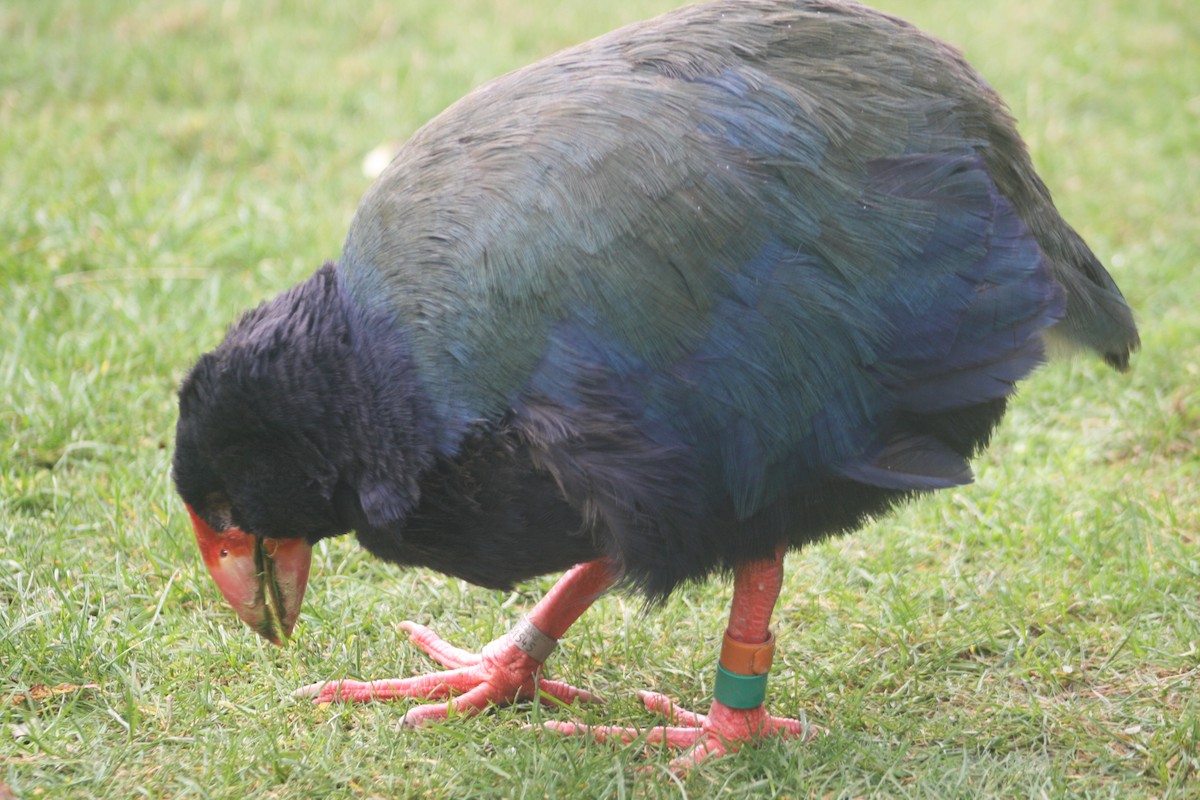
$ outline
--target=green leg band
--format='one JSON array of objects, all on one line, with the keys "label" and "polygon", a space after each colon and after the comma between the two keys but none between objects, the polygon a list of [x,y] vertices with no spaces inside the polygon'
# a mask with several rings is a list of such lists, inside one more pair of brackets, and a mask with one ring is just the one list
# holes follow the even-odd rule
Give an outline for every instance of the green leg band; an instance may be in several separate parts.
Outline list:
[{"label": "green leg band", "polygon": [[751,709],[762,705],[765,700],[768,673],[756,675],[742,675],[731,672],[719,663],[713,693],[714,699],[731,708],[738,709]]}]

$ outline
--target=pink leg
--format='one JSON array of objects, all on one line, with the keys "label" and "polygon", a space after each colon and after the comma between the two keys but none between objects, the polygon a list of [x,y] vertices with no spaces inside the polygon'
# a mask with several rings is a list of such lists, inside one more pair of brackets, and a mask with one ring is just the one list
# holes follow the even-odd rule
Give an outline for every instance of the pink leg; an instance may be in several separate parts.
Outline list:
[{"label": "pink leg", "polygon": [[[452,669],[438,673],[410,678],[361,682],[348,680],[316,683],[297,689],[294,696],[312,698],[315,702],[384,700],[399,697],[426,699],[444,699],[456,695],[450,702],[419,706],[405,714],[404,723],[411,726],[445,718],[450,713],[473,714],[489,706],[537,697],[547,703],[597,700],[595,695],[560,682],[534,679],[543,664],[518,646],[508,633],[488,644],[477,654],[450,645],[425,626],[406,621],[399,626],[409,633],[411,641],[441,664]],[[611,565],[604,559],[576,566],[568,571],[527,616],[528,621],[549,638],[558,639],[614,580]]]},{"label": "pink leg", "polygon": [[[648,730],[610,726],[589,726],[566,722],[547,722],[546,727],[567,734],[588,734],[602,740],[612,739],[630,741],[641,737],[676,748],[688,748],[687,752],[671,763],[678,772],[709,758],[736,751],[743,744],[772,736],[783,736],[810,739],[821,730],[797,720],[771,716],[762,704],[750,709],[733,708],[714,699],[709,713],[704,715],[678,708],[668,697],[657,693],[641,692],[640,696],[648,709],[667,715],[674,725],[656,727]],[[766,643],[770,638],[769,622],[782,585],[783,548],[773,558],[745,564],[735,569],[733,598],[727,635],[738,643],[751,644]]]}]

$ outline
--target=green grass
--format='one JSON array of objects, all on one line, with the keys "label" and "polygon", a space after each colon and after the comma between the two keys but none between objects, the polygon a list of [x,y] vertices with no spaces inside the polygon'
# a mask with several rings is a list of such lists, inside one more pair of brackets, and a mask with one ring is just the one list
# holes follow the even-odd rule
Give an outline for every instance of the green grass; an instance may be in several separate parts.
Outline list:
[{"label": "green grass", "polygon": [[[730,589],[719,583],[678,593],[661,612],[644,617],[636,601],[608,596],[581,620],[551,663],[553,673],[607,696],[607,706],[577,710],[508,709],[415,732],[397,728],[404,705],[318,708],[289,698],[292,687],[323,677],[402,675],[430,667],[393,627],[403,617],[426,621],[465,647],[494,638],[550,584],[547,578],[506,597],[420,571],[401,572],[371,560],[344,540],[320,547],[297,641],[281,652],[238,624],[205,574],[169,479],[175,385],[198,353],[213,347],[234,315],[334,258],[366,180],[359,162],[378,143],[401,138],[476,83],[566,45],[668,7],[670,0],[213,3],[18,1],[0,7],[0,777],[20,797],[928,797],[1200,797],[1200,309],[1200,19],[1189,0],[1061,0],[1055,3],[888,0],[879,4],[958,44],[1010,102],[1060,207],[1109,265],[1140,315],[1145,349],[1125,378],[1083,359],[1052,365],[1026,384],[971,487],[923,500],[855,535],[793,554],[777,620],[781,649],[770,689],[774,709],[828,725],[829,735],[807,746],[766,744],[672,781],[655,747],[602,745],[522,731],[522,724],[548,718],[650,724],[631,691],[654,686],[690,703],[705,704]],[[64,693],[31,699],[31,687],[62,685]]]}]

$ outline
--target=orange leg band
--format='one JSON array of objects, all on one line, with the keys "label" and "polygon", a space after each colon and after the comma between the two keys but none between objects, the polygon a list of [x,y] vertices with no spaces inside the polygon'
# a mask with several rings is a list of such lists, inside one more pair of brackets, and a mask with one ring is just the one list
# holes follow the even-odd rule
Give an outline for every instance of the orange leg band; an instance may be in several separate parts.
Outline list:
[{"label": "orange leg band", "polygon": [[732,673],[749,676],[766,674],[770,670],[775,650],[775,636],[769,632],[767,641],[760,643],[748,643],[737,641],[726,630],[719,659],[719,663]]}]

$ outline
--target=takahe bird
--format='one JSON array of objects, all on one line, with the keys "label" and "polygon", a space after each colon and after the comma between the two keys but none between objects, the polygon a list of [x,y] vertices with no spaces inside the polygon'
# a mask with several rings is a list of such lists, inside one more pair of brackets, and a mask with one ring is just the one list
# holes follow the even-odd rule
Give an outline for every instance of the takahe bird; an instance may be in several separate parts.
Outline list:
[{"label": "takahe bird", "polygon": [[[696,761],[766,735],[805,735],[805,725],[769,715],[762,704],[775,640],[769,628],[787,550],[854,527],[907,497],[971,481],[968,459],[986,443],[1018,381],[1044,360],[1048,342],[1090,349],[1122,371],[1139,342],[1130,310],[1105,269],[1055,209],[1000,98],[956,51],[895,18],[838,0],[719,0],[624,28],[481,86],[417,132],[361,201],[338,262],[244,316],[188,374],[181,387],[174,474],[209,571],[243,620],[274,643],[289,635],[297,619],[315,541],[353,531],[366,549],[389,562],[426,566],[489,588],[571,568],[516,628],[473,655],[450,645],[419,624],[403,623],[415,643],[451,670],[433,676],[385,681],[315,684],[297,693],[321,699],[454,698],[408,711],[410,725],[535,695],[534,676],[560,636],[603,591],[616,584],[658,600],[684,583],[731,570],[735,589],[709,715],[684,713],[660,695],[644,695],[648,706],[673,714],[677,725],[650,732]],[[540,680],[540,693],[565,702],[591,696],[564,683]],[[557,724],[558,730],[627,737],[638,731]]]}]

